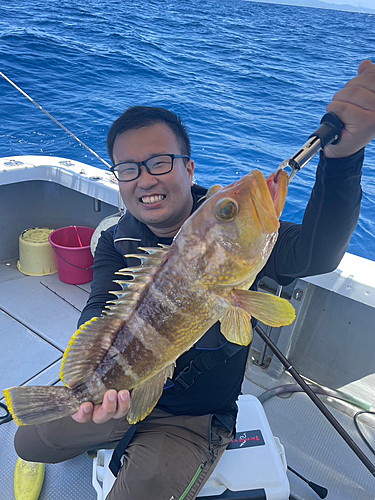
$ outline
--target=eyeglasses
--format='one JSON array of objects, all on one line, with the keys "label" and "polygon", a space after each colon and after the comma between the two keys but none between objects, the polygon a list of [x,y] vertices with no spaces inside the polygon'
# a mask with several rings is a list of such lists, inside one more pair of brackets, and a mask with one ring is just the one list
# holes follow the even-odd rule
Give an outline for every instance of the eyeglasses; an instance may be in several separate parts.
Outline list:
[{"label": "eyeglasses", "polygon": [[128,182],[137,179],[141,174],[141,166],[144,166],[149,174],[154,176],[163,175],[172,171],[174,160],[181,158],[189,160],[189,156],[185,155],[163,154],[165,155],[160,155],[154,156],[142,162],[125,162],[117,164],[111,167],[111,171],[119,182]]}]

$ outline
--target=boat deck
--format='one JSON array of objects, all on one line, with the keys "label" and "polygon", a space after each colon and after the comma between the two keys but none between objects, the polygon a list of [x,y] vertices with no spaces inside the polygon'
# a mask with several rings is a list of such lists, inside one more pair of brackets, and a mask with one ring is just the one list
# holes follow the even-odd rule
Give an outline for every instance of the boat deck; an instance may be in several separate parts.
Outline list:
[{"label": "boat deck", "polygon": [[[0,389],[18,385],[51,385],[58,382],[62,356],[70,338],[76,329],[76,323],[88,297],[90,285],[68,285],[60,281],[57,274],[40,277],[25,276],[18,271],[15,261],[0,265],[0,316],[1,350]],[[92,461],[86,454],[64,463],[46,466],[45,482],[40,496],[41,500],[81,499],[94,500],[98,497],[91,483],[92,469]],[[8,500],[13,499],[13,477],[17,456],[13,447],[13,439],[17,426],[13,421],[0,426],[1,455],[0,466],[0,476],[2,480],[2,489],[1,498]]]},{"label": "boat deck", "polygon": [[[43,277],[32,277],[21,274],[16,267],[16,261],[0,265],[0,320],[1,346],[0,389],[16,385],[47,385],[58,383],[62,356],[71,336],[75,331],[78,317],[88,297],[89,285],[74,286],[61,283],[57,274]],[[328,488],[328,500],[375,500],[375,480],[341,438],[327,422],[305,394],[295,394],[287,398],[276,397],[266,402],[264,406],[273,434],[279,438],[285,447],[288,464],[309,479]],[[92,463],[87,454],[64,463],[46,466],[46,474],[40,500],[96,499],[96,493],[91,483]],[[13,447],[13,438],[17,424],[10,422],[0,426],[1,453],[0,474],[2,481],[2,499],[13,500],[13,474],[17,457]],[[332,412],[371,460],[375,459],[359,438],[351,416],[332,407]],[[317,496],[305,483],[288,472],[293,499],[316,500]],[[258,396],[268,387],[260,375],[244,382],[243,391]],[[375,420],[362,426],[368,440],[375,446]],[[260,368],[252,367],[249,372],[255,374]]]}]

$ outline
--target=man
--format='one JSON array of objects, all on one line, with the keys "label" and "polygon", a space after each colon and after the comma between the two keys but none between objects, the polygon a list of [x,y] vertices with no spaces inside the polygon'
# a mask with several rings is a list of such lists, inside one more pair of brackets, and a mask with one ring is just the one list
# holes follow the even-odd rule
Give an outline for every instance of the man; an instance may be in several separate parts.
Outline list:
[{"label": "man", "polygon": [[[124,456],[124,463],[108,498],[129,500],[160,499],[195,499],[231,439],[236,415],[235,403],[240,390],[249,348],[229,345],[222,336],[218,325],[214,325],[194,347],[180,357],[172,380],[168,380],[157,406],[148,417],[139,424]],[[95,255],[94,276],[90,297],[80,319],[80,324],[101,313],[107,300],[112,297],[108,292],[115,289],[113,282],[117,269],[138,264],[125,258],[123,254],[136,253],[139,246],[155,246],[159,243],[170,244],[182,224],[197,207],[206,190],[193,184],[194,164],[190,157],[190,142],[184,127],[174,114],[160,108],[135,107],[128,110],[112,126],[106,143],[119,181],[120,191],[128,211],[116,227],[102,233]],[[346,250],[358,220],[361,196],[360,179],[365,147],[375,136],[375,65],[365,60],[359,67],[358,76],[337,93],[327,109],[336,113],[345,124],[340,144],[325,149],[318,168],[316,183],[301,226],[281,221],[278,240],[268,262],[257,278],[267,274],[284,286],[296,278],[331,271],[337,266]],[[91,403],[84,403],[75,415],[43,425],[21,428],[17,432],[15,443],[18,454],[27,461],[60,462],[105,443],[119,441],[130,428],[125,417],[129,407],[129,392],[111,390],[106,393],[102,404],[94,408]],[[218,357],[213,356],[213,352],[223,353]]]}]

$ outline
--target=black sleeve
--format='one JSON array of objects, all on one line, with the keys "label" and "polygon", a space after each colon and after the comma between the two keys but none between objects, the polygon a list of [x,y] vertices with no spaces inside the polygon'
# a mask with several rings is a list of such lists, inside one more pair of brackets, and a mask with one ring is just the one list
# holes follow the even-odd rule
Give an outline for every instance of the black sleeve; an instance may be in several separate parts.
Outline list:
[{"label": "black sleeve", "polygon": [[305,212],[302,224],[296,224],[284,222],[280,223],[279,236],[269,260],[259,277],[266,275],[276,280],[279,284],[286,285],[290,283],[296,278],[321,274],[332,271],[338,266],[349,244],[352,235],[358,222],[362,195],[361,184],[361,169],[364,158],[364,149],[347,158],[341,159],[328,159],[322,154],[317,171],[316,180],[308,205]]},{"label": "black sleeve", "polygon": [[114,295],[109,293],[109,291],[117,291],[122,288],[112,281],[121,278],[114,273],[125,267],[125,261],[122,255],[119,254],[114,247],[113,238],[113,228],[103,231],[100,238],[95,252],[94,265],[93,267],[94,271],[93,280],[91,286],[91,293],[78,321],[78,327],[91,318],[100,316],[104,308],[107,301],[115,299]]}]

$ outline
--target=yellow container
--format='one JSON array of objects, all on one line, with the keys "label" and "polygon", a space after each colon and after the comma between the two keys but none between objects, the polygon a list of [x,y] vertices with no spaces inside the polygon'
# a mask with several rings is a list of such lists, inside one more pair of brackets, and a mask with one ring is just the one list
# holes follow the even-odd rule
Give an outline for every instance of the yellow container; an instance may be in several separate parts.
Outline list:
[{"label": "yellow container", "polygon": [[17,263],[18,269],[24,274],[32,276],[43,276],[53,274],[57,272],[57,265],[54,253],[51,245],[48,239],[49,234],[53,232],[54,229],[43,227],[35,227],[23,231],[19,238],[19,259]]}]

